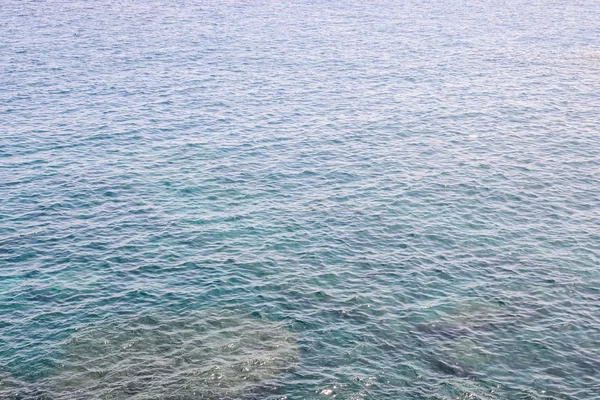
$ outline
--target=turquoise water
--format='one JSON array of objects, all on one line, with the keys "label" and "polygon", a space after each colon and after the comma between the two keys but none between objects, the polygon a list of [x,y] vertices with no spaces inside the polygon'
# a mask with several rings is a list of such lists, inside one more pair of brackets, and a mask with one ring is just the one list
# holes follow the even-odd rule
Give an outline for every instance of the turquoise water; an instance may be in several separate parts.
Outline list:
[{"label": "turquoise water", "polygon": [[17,1],[0,3],[0,399],[600,399],[600,3],[593,1],[420,1],[326,2],[309,1]]}]

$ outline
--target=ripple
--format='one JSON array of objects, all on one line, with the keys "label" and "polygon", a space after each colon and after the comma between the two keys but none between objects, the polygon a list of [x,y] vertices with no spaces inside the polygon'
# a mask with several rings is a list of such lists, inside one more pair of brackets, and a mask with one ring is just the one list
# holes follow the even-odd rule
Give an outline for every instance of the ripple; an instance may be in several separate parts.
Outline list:
[{"label": "ripple", "polygon": [[[600,317],[600,146],[597,2],[417,0],[251,2],[134,0],[109,2],[3,0],[0,24],[0,349],[0,397],[12,400],[54,397],[157,398],[161,396],[288,399],[583,399],[600,397]],[[232,331],[242,347],[227,348]],[[260,348],[271,362],[252,354]],[[212,380],[210,366],[221,366]]]},{"label": "ripple", "polygon": [[[219,309],[182,316],[145,314],[132,318],[119,318],[108,320],[80,329],[67,340],[59,356],[54,361],[55,367],[37,385],[39,392],[53,399],[95,398],[110,399],[172,399],[212,399],[241,396],[273,386],[278,375],[294,370],[299,360],[299,354],[295,336],[281,324]],[[3,385],[3,396],[16,395],[14,390]]]}]

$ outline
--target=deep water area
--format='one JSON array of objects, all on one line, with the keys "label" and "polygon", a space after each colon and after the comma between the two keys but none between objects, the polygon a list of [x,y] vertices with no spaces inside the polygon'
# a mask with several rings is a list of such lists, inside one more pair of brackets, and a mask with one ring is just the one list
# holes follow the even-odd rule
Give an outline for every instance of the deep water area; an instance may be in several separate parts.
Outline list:
[{"label": "deep water area", "polygon": [[600,399],[600,2],[590,0],[276,1],[217,1],[209,0],[27,1],[0,1],[0,399],[5,400],[233,400],[402,399],[561,400]]}]

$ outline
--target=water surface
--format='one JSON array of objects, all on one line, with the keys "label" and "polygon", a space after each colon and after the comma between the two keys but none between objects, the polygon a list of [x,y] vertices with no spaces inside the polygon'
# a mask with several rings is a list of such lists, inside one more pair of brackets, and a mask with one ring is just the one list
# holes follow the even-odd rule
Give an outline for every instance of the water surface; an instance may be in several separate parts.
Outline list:
[{"label": "water surface", "polygon": [[5,0],[0,6],[0,395],[8,399],[223,399],[600,399],[600,55],[599,2],[573,1],[346,1],[44,1],[28,2]]}]

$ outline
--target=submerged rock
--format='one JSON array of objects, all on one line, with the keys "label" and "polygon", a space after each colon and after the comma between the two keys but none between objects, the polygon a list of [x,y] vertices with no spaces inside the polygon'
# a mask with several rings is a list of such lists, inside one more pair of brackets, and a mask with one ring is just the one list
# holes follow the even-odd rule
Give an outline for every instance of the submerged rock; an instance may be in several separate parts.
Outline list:
[{"label": "submerged rock", "polygon": [[436,354],[432,354],[428,357],[433,370],[458,377],[465,378],[472,378],[477,377],[479,373],[493,364],[495,347],[495,342],[502,338],[503,334],[517,326],[516,316],[502,304],[492,303],[476,303],[466,302],[457,304],[438,318],[415,325],[415,332],[424,348],[429,348],[433,342],[437,350]]},{"label": "submerged rock", "polygon": [[490,303],[467,303],[457,304],[454,309],[450,310],[440,317],[429,321],[420,323],[416,325],[416,330],[420,335],[429,336],[436,336],[445,340],[455,340],[483,335],[510,327],[516,325],[518,319],[516,315],[508,310],[502,305]]},{"label": "submerged rock", "polygon": [[116,319],[85,328],[73,335],[66,345],[56,373],[45,379],[54,400],[94,398],[103,399],[220,399],[242,396],[253,392],[281,374],[293,370],[298,361],[299,353],[296,338],[293,333],[280,324],[246,315],[222,311],[214,311],[184,316],[146,315],[131,319]]},{"label": "submerged rock", "polygon": [[454,363],[447,362],[443,360],[437,359],[432,359],[431,364],[434,369],[446,374],[453,375],[459,377],[471,377],[475,375],[475,373],[461,365]]}]

